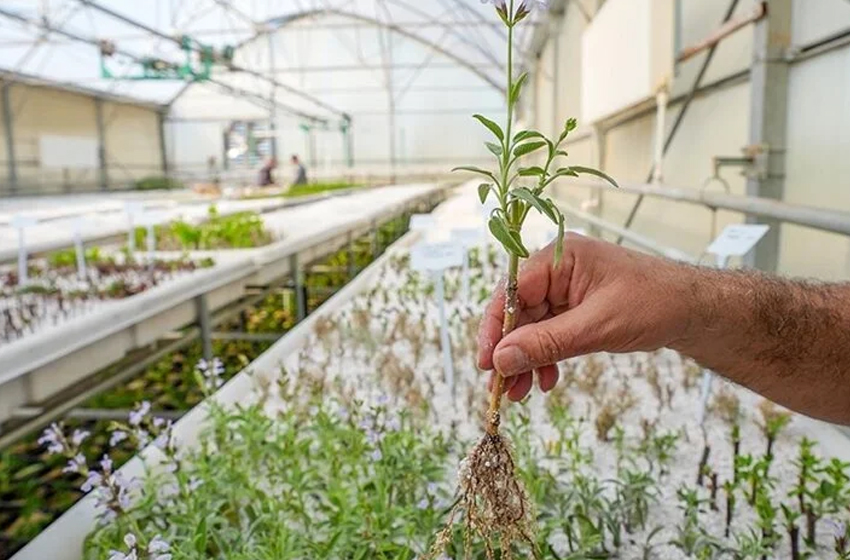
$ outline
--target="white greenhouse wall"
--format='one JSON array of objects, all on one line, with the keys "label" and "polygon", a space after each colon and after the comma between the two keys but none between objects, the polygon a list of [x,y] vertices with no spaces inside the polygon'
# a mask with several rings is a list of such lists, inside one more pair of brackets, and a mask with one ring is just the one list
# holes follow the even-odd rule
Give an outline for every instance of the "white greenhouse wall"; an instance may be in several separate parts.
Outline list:
[{"label": "white greenhouse wall", "polygon": [[[850,191],[847,179],[850,174],[850,121],[850,46],[793,64],[790,69],[787,160],[785,201],[850,212]],[[753,26],[745,27],[721,42],[702,84],[728,79],[727,84],[698,95],[689,110],[664,161],[664,184],[701,189],[712,173],[713,156],[738,156],[749,141],[751,90],[747,73],[752,60]],[[574,2],[568,2],[557,41],[549,34],[532,69],[533,101],[524,105],[533,125],[542,131],[554,131],[566,116],[578,115],[581,99],[580,49],[585,20]],[[844,280],[850,275],[850,239],[797,226],[783,226],[779,269],[785,274]],[[698,257],[710,240],[712,221],[709,209],[646,197],[633,224],[633,230]],[[655,133],[655,108],[606,122],[603,168],[620,181],[644,183],[651,168]],[[795,0],[792,44],[799,47],[850,29],[850,4],[843,0]],[[698,43],[719,25],[729,3],[710,0],[681,0],[680,47]],[[566,202],[599,212],[605,220],[623,225],[636,197],[606,190],[599,205],[592,205],[592,190],[568,186],[566,180],[558,186],[557,195]],[[568,149],[572,162],[598,164],[596,142],[588,128],[581,125]],[[677,67],[670,98],[680,98],[690,89],[706,55],[702,53]],[[745,181],[738,169],[730,168],[721,171],[733,194],[744,194]],[[718,227],[744,219],[739,213],[718,212]],[[552,79],[554,58],[559,62],[558,100],[553,99]],[[668,132],[682,105],[674,102],[668,109],[667,128]],[[735,16],[744,16],[753,10],[753,2],[741,2]],[[722,186],[714,181],[705,188],[718,191]],[[560,49],[557,57],[552,54],[556,41]]]},{"label": "white greenhouse wall", "polygon": [[[9,90],[10,103],[13,114],[13,134],[18,184],[17,193],[22,195],[55,192],[91,191],[101,189],[100,166],[82,169],[60,169],[47,167],[41,160],[40,139],[44,136],[55,136],[81,138],[97,142],[98,132],[96,113],[96,98],[55,88],[12,83]],[[159,129],[159,113],[151,108],[104,100],[101,103],[104,126],[104,147],[107,167],[108,187],[112,189],[127,189],[136,180],[146,176],[162,174],[162,156]],[[9,193],[10,187],[5,139],[5,124],[0,117],[0,193]]]}]

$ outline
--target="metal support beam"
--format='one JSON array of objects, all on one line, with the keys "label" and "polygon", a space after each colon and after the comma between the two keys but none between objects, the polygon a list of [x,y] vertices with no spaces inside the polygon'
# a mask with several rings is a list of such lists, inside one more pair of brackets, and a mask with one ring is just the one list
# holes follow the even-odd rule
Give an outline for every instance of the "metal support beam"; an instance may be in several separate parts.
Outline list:
[{"label": "metal support beam", "polygon": [[371,251],[372,259],[375,259],[377,257],[379,250],[379,240],[378,225],[376,221],[373,220],[371,234],[372,232],[371,241]]},{"label": "metal support beam", "polygon": [[0,105],[2,105],[3,127],[5,137],[7,168],[8,192],[13,194],[17,192],[18,188],[17,163],[15,151],[14,132],[14,122],[10,96],[11,84],[5,81],[0,88]]},{"label": "metal support beam", "polygon": [[195,298],[197,317],[197,321],[200,331],[200,336],[203,348],[203,356],[205,360],[209,361],[213,360],[212,336],[212,326],[209,308],[206,293]]},{"label": "metal support beam", "polygon": [[[165,125],[167,116],[166,112],[160,112],[158,115],[158,130],[160,147],[161,167],[163,175],[167,177],[170,171],[167,150]],[[227,158],[225,157],[223,161],[226,162]],[[225,133],[225,139],[227,136]]]},{"label": "metal support beam", "polygon": [[353,278],[357,272],[357,269],[355,261],[354,238],[353,234],[349,232],[348,236],[347,251],[347,273],[349,278]]},{"label": "metal support beam", "polygon": [[103,100],[99,98],[94,98],[98,145],[99,184],[101,190],[108,190],[109,184],[109,180],[107,160],[105,121],[103,107]]},{"label": "metal support beam", "polygon": [[296,304],[296,318],[299,323],[307,317],[307,300],[306,295],[303,269],[300,265],[298,254],[294,254],[290,256],[290,267],[294,285]]},{"label": "metal support beam", "polygon": [[[790,46],[793,8],[791,0],[772,0],[767,15],[756,23],[754,33],[752,71],[751,69],[750,145],[760,153],[754,154],[755,159],[763,158],[763,172],[753,172],[748,176],[746,189],[747,195],[778,200],[784,199],[786,161],[789,67],[785,55]],[[770,230],[745,263],[770,272],[777,270],[779,256],[781,227],[779,221],[769,220]]]}]

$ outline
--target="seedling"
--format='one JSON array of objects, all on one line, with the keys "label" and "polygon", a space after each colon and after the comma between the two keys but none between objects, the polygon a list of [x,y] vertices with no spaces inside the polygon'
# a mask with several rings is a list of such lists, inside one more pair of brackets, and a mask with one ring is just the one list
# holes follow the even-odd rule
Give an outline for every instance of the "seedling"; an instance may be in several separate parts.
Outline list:
[{"label": "seedling", "polygon": [[773,457],[773,447],[780,432],[791,422],[791,414],[781,410],[775,405],[769,401],[765,400],[758,406],[764,421],[759,425],[767,441],[766,454],[767,457]]},{"label": "seedling", "polygon": [[[473,115],[495,138],[496,142],[487,142],[486,147],[497,159],[498,169],[494,171],[468,166],[456,168],[485,177],[486,182],[479,185],[478,192],[482,205],[492,195],[499,203],[489,217],[488,226],[491,233],[507,252],[509,261],[504,312],[503,335],[510,333],[516,327],[518,316],[518,286],[519,260],[530,256],[521,236],[522,227],[532,207],[551,220],[558,228],[554,259],[556,267],[562,258],[565,227],[564,216],[550,198],[544,197],[544,190],[560,177],[577,177],[581,174],[591,174],[617,185],[608,175],[594,169],[577,166],[562,166],[558,163],[568,154],[560,147],[577,125],[576,119],[568,119],[558,137],[552,141],[536,130],[512,131],[514,114],[527,73],[515,79],[513,73],[514,27],[529,16],[534,6],[541,3],[527,0],[496,0],[495,5],[497,13],[507,29],[507,117],[504,129],[495,122],[482,115]],[[525,490],[517,478],[509,443],[499,434],[501,401],[504,390],[504,379],[497,373],[493,384],[490,403],[486,416],[486,434],[470,453],[461,474],[460,487],[461,500],[451,514],[449,524],[438,536],[431,556],[436,556],[448,541],[452,531],[452,521],[458,511],[464,510],[468,532],[484,540],[487,557],[492,559],[494,546],[498,546],[503,558],[510,558],[514,543],[525,542],[537,556],[533,538],[533,520]],[[523,165],[531,156],[542,154],[543,165]]]}]

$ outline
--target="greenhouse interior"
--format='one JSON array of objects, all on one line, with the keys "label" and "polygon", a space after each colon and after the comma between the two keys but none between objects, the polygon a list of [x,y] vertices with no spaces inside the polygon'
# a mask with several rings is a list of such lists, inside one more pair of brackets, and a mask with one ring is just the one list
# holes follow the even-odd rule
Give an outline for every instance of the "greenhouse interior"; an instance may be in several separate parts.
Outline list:
[{"label": "greenhouse interior", "polygon": [[2,0],[0,15],[0,560],[169,560],[850,559],[850,172],[850,1],[828,0]]}]

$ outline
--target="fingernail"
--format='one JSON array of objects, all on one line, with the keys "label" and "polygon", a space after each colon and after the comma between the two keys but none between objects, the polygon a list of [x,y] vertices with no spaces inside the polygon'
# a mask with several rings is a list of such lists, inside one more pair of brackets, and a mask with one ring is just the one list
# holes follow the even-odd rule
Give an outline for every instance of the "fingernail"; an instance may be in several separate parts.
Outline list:
[{"label": "fingernail", "polygon": [[504,376],[516,375],[528,370],[530,362],[525,353],[518,346],[510,346],[496,350],[493,360],[497,372]]}]

